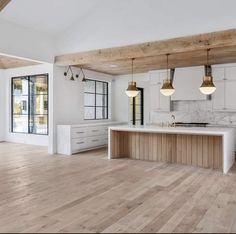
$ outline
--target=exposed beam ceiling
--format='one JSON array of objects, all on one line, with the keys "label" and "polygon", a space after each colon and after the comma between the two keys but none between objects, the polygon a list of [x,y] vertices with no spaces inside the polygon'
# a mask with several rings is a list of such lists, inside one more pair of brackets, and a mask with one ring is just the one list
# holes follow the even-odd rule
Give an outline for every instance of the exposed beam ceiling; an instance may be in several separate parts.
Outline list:
[{"label": "exposed beam ceiling", "polygon": [[[169,66],[173,68],[195,66],[197,66],[206,64],[206,50],[199,50],[197,51],[192,51],[188,52],[171,54],[169,57]],[[125,60],[110,61],[108,62],[94,63],[83,65],[80,67],[87,69],[105,73],[115,75],[127,74],[131,73],[131,59],[123,59]],[[161,55],[157,56],[153,56],[134,59],[134,73],[142,73],[147,72],[151,70],[166,69],[166,55]],[[214,64],[235,63],[236,61],[236,46],[232,47],[228,47],[211,49],[209,59],[210,64]]]},{"label": "exposed beam ceiling", "polygon": [[[236,46],[236,29],[231,29],[229,30],[221,31],[203,34],[196,35],[177,38],[166,40],[145,43],[113,48],[96,50],[92,51],[56,56],[55,61],[56,65],[77,65],[89,68],[93,68],[99,71],[99,67],[106,68],[105,71],[107,73],[118,73],[118,71],[114,72],[110,71],[111,70],[106,64],[112,63],[129,66],[128,59],[135,58],[140,61],[141,65],[146,68],[142,70],[144,71],[149,68],[148,63],[152,63],[157,62],[161,64],[163,55],[168,54],[178,54],[181,58],[181,54],[190,53],[190,61],[185,61],[193,66],[199,64],[200,62],[198,59],[195,65],[194,53],[197,51],[202,51],[208,48],[217,49],[217,48],[232,47]],[[121,66],[119,74],[123,74]],[[229,62],[227,58],[225,62]],[[214,62],[218,64],[218,61]],[[224,63],[224,59],[220,58],[222,59]],[[124,72],[126,70],[123,68]],[[192,54],[193,60],[191,57]]]},{"label": "exposed beam ceiling", "polygon": [[11,0],[0,0],[0,11],[1,11],[9,4]]},{"label": "exposed beam ceiling", "polygon": [[21,67],[30,66],[39,64],[39,63],[27,60],[11,57],[3,55],[0,55],[0,69],[5,69]]}]

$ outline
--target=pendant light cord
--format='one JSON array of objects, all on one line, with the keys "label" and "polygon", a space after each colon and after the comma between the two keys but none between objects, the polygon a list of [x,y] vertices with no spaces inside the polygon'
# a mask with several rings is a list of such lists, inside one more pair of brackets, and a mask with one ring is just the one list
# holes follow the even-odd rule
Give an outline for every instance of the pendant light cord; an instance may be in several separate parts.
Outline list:
[{"label": "pendant light cord", "polygon": [[207,52],[207,56],[206,60],[207,58],[206,65],[206,74],[208,77],[209,73],[209,54],[210,50],[208,47]]},{"label": "pendant light cord", "polygon": [[166,54],[167,58],[167,80],[169,80],[169,75],[168,71],[169,67],[169,54]]},{"label": "pendant light cord", "polygon": [[207,49],[207,66],[209,66],[209,55],[210,49]]},{"label": "pendant light cord", "polygon": [[134,58],[132,58],[132,83],[133,81],[133,68]]}]

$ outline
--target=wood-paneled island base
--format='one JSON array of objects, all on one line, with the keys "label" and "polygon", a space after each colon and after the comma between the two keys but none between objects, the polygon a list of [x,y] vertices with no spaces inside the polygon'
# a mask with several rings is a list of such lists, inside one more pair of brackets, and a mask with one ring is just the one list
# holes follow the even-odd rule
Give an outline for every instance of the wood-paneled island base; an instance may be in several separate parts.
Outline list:
[{"label": "wood-paneled island base", "polygon": [[109,133],[109,158],[128,158],[132,159],[153,161],[182,164],[214,169],[222,169],[224,173],[228,172],[234,162],[234,130],[230,128],[223,128],[219,129],[211,128],[159,128],[150,126],[146,127],[120,126],[118,127],[111,127]]}]

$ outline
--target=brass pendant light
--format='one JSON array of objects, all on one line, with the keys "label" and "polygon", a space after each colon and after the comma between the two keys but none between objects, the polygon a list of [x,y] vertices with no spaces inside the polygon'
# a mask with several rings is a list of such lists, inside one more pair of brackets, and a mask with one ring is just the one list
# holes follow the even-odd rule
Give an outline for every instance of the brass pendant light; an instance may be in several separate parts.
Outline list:
[{"label": "brass pendant light", "polygon": [[173,94],[175,91],[174,87],[173,87],[171,79],[169,77],[169,71],[168,73],[169,66],[169,62],[168,57],[169,59],[169,54],[165,55],[167,56],[167,78],[168,79],[164,80],[162,88],[160,90],[161,94],[165,96],[169,96],[173,95]]},{"label": "brass pendant light", "polygon": [[207,49],[207,62],[205,76],[203,78],[203,82],[200,88],[199,88],[202,93],[206,95],[209,95],[215,92],[216,88],[213,82],[213,78],[211,72],[208,71],[209,67],[209,53],[210,49]]},{"label": "brass pendant light", "polygon": [[136,97],[138,95],[139,91],[136,86],[136,82],[134,81],[133,80],[133,66],[134,58],[132,58],[132,81],[129,82],[128,87],[126,91],[126,95],[129,97]]}]

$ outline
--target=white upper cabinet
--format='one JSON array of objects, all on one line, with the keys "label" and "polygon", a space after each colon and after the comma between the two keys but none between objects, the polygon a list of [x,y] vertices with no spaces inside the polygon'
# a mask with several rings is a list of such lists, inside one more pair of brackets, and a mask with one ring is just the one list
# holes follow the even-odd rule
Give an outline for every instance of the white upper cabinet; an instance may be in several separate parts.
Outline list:
[{"label": "white upper cabinet", "polygon": [[213,76],[216,89],[215,93],[212,95],[213,101],[213,110],[216,111],[229,111],[236,112],[236,101],[235,103],[236,97],[236,66],[229,67],[225,66],[227,67],[214,67],[213,70]]},{"label": "white upper cabinet", "polygon": [[164,79],[166,79],[166,72],[162,71],[151,71],[149,72],[150,80],[150,110],[153,111],[158,111],[169,112],[171,108],[170,99],[170,97],[163,96],[160,92],[163,82]]},{"label": "white upper cabinet", "polygon": [[236,111],[236,80],[226,80],[225,83],[225,109],[227,110]]},{"label": "white upper cabinet", "polygon": [[175,89],[175,93],[171,96],[171,100],[175,101],[178,100],[184,101],[185,100],[206,100],[207,96],[201,93],[199,89],[202,83],[203,78],[204,74],[204,67],[202,66],[200,67],[196,67],[180,68],[176,68],[175,71],[173,85]]},{"label": "white upper cabinet", "polygon": [[226,67],[225,70],[225,75],[227,80],[232,80],[236,81],[236,66],[232,67]]}]

